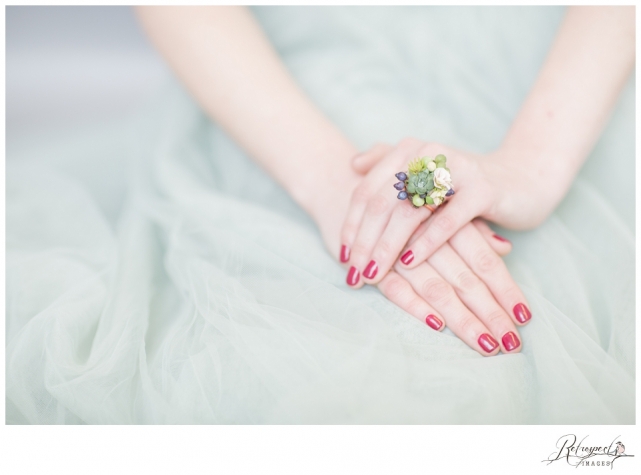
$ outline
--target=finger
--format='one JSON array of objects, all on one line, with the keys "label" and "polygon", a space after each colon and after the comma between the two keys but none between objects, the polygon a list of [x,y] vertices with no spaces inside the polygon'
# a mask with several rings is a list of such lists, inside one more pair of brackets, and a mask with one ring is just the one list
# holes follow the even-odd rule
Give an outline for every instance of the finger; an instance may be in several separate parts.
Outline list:
[{"label": "finger", "polygon": [[436,310],[443,318],[446,325],[463,341],[469,346],[483,356],[496,355],[501,348],[485,325],[461,302],[450,284],[444,281],[438,273],[427,263],[422,263],[413,269],[408,269],[396,263],[394,270],[411,284],[417,294]]},{"label": "finger", "polygon": [[[371,198],[366,208],[355,240],[353,244],[349,262],[350,266],[348,273],[347,283],[354,288],[361,288],[365,283],[363,279],[367,277],[371,279],[377,275],[378,267],[377,263],[370,259],[373,250],[383,233],[395,208],[399,202],[394,195],[386,195],[385,192],[380,192]],[[358,272],[363,277],[359,279]]]},{"label": "finger", "polygon": [[482,218],[475,218],[472,222],[494,251],[498,253],[499,255],[504,256],[510,253],[512,249],[512,243],[507,239],[495,233]]},{"label": "finger", "polygon": [[375,191],[369,183],[364,180],[354,191],[350,199],[350,203],[345,220],[341,229],[341,249],[339,258],[341,263],[347,263],[350,259],[352,246],[356,238],[369,198]]},{"label": "finger", "polygon": [[[341,231],[341,250],[339,258],[341,262],[346,263],[350,260],[352,246],[355,240],[366,208],[370,198],[380,189],[381,185],[391,179],[389,175],[390,163],[394,163],[402,161],[403,157],[415,152],[420,148],[420,141],[411,138],[402,140],[397,146],[388,148],[389,153],[371,168],[362,182],[354,191],[350,199],[350,205],[344,222]],[[378,150],[388,146],[381,143]]]},{"label": "finger", "polygon": [[[398,199],[393,187],[396,178],[390,174],[390,168],[396,163],[406,160],[408,156],[417,152],[420,147],[420,142],[414,139],[406,139],[401,142],[390,152],[386,158],[371,170],[352,196],[352,203],[342,231],[343,247],[346,251],[341,251],[341,261],[347,256],[350,265],[346,279],[347,284],[355,288],[360,288],[364,283],[361,277],[366,274],[372,277],[376,268],[371,266],[367,268],[370,256],[375,244],[381,236],[389,220],[395,206],[403,202]],[[374,194],[369,191],[374,184],[378,184],[378,189]]]},{"label": "finger", "polygon": [[390,218],[382,234],[375,244],[373,249],[370,255],[366,270],[363,273],[363,278],[366,284],[375,284],[381,280],[393,266],[401,251],[420,224],[431,216],[431,212],[425,207],[416,208],[409,203],[404,202],[400,202],[394,209]]},{"label": "finger", "polygon": [[466,226],[450,240],[450,244],[459,256],[467,263],[470,268],[488,287],[497,301],[513,319],[517,325],[523,325],[530,321],[532,315],[529,309],[524,295],[512,278],[504,262],[491,248],[485,239],[479,239],[478,232],[475,226]]},{"label": "finger", "polygon": [[[521,350],[521,343],[516,326],[506,311],[501,307],[487,287],[452,248],[449,244],[445,244],[431,256],[428,262],[454,289],[457,295],[470,311],[481,320],[499,342],[504,353],[515,353]],[[483,237],[477,234],[476,239],[483,241]]]},{"label": "finger", "polygon": [[437,331],[442,331],[445,327],[444,321],[432,307],[414,291],[413,287],[403,278],[395,272],[391,271],[378,283],[378,287],[384,296],[407,312],[427,325],[431,328]]},{"label": "finger", "polygon": [[456,195],[457,199],[450,202],[447,206],[438,208],[430,220],[425,232],[416,239],[412,244],[407,246],[401,255],[400,262],[408,268],[412,268],[426,260],[440,247],[448,240],[462,227],[477,216],[481,209],[465,199],[463,192]]},{"label": "finger", "polygon": [[355,155],[352,159],[351,164],[353,169],[358,173],[364,175],[368,173],[371,169],[374,166],[383,159],[388,152],[392,149],[392,146],[387,144],[380,143],[375,145],[368,150]]}]

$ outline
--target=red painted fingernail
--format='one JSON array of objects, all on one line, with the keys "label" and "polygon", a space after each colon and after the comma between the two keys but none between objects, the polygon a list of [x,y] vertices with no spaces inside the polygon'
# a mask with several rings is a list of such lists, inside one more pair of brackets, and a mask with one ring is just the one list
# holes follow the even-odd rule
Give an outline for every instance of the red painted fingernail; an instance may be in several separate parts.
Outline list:
[{"label": "red painted fingernail", "polygon": [[430,314],[425,319],[428,326],[435,330],[439,330],[441,328],[443,324],[441,320],[439,319],[434,315]]},{"label": "red painted fingernail", "polygon": [[353,265],[349,270],[346,280],[347,284],[351,286],[353,286],[357,284],[359,280],[360,276],[360,272]]},{"label": "red painted fingernail", "polygon": [[342,245],[340,255],[340,260],[343,264],[344,263],[348,262],[350,257],[350,248],[345,245]]},{"label": "red painted fingernail", "polygon": [[488,353],[490,353],[495,350],[498,346],[498,342],[490,335],[485,333],[478,338],[478,342],[482,349]]},{"label": "red painted fingernail", "polygon": [[373,279],[376,275],[378,271],[378,265],[375,260],[371,260],[363,272],[363,276],[368,279]]},{"label": "red painted fingernail", "polygon": [[516,335],[516,334],[512,332],[509,332],[504,335],[503,334],[502,341],[504,346],[507,351],[511,351],[519,347],[521,343],[519,339]]},{"label": "red painted fingernail", "polygon": [[531,319],[531,313],[525,304],[519,303],[513,307],[513,312],[517,320],[521,323],[525,323]]},{"label": "red painted fingernail", "polygon": [[497,234],[493,234],[493,237],[498,240],[502,242],[510,243],[511,242],[507,239]]},{"label": "red painted fingernail", "polygon": [[411,250],[407,250],[401,257],[401,259],[400,259],[403,264],[408,265],[414,260],[414,255],[412,251]]}]

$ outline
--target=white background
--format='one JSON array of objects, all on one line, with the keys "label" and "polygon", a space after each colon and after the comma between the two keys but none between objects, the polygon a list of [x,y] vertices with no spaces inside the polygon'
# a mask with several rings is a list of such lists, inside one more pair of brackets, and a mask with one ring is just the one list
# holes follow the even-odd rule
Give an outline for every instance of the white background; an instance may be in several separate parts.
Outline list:
[{"label": "white background", "polygon": [[[547,466],[540,462],[554,451],[555,441],[563,434],[587,435],[595,444],[620,435],[633,459],[619,460],[614,468],[580,468],[581,473],[639,473],[641,449],[637,426],[269,426],[172,426],[152,427],[92,426],[88,427],[24,426],[4,426],[0,446],[0,473],[15,474],[45,473],[94,474],[200,473],[393,474],[430,474],[434,473],[485,474],[576,473],[575,469],[560,461]],[[131,113],[164,81],[168,70],[146,41],[128,7],[9,7],[5,10],[6,26],[6,145],[41,134],[49,134],[83,125],[116,119]]]}]

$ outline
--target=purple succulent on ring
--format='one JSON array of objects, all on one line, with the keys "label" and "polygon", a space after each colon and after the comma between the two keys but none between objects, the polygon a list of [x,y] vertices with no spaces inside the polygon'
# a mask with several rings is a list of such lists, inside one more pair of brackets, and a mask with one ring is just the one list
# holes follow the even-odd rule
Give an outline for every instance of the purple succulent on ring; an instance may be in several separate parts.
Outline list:
[{"label": "purple succulent on ring", "polygon": [[400,191],[397,196],[399,200],[404,200],[408,198],[408,193],[405,191]]},{"label": "purple succulent on ring", "polygon": [[405,187],[405,183],[401,181],[395,184],[394,185],[395,188],[400,191],[404,189]]},{"label": "purple succulent on ring", "polygon": [[397,179],[404,182],[408,178],[406,173],[402,172],[400,172],[395,175]]},{"label": "purple succulent on ring", "polygon": [[445,195],[447,197],[451,196],[451,195],[455,194],[455,192],[453,188],[450,188]]}]

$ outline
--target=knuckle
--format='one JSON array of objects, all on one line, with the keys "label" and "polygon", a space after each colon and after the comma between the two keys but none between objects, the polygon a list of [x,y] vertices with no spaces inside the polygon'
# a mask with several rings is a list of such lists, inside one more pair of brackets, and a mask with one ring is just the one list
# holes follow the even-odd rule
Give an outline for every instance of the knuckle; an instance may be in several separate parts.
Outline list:
[{"label": "knuckle", "polygon": [[370,194],[369,189],[364,186],[358,186],[354,191],[352,195],[352,202],[355,204],[363,204],[367,202],[369,198]]},{"label": "knuckle", "polygon": [[420,154],[423,155],[433,155],[435,151],[438,147],[438,144],[434,142],[425,142],[422,146],[420,150]]},{"label": "knuckle", "polygon": [[432,224],[436,229],[444,233],[452,233],[455,229],[456,223],[452,217],[445,214],[446,215],[437,216],[434,220]]},{"label": "knuckle", "polygon": [[352,161],[353,161],[367,154],[370,151],[363,151],[355,153],[352,157]]},{"label": "knuckle", "polygon": [[388,147],[385,143],[381,142],[377,142],[373,147],[373,149],[380,153],[384,153],[387,149]]},{"label": "knuckle", "polygon": [[343,243],[348,243],[353,242],[356,236],[357,232],[357,226],[352,223],[346,223],[343,227],[341,235]]},{"label": "knuckle", "polygon": [[449,299],[452,293],[452,288],[444,281],[439,278],[432,278],[425,281],[422,285],[422,293],[425,297],[427,301],[436,302],[440,302]]},{"label": "knuckle", "polygon": [[472,337],[476,332],[477,324],[475,318],[470,316],[466,316],[460,320],[457,324],[458,333],[462,336],[462,335],[466,335]]},{"label": "knuckle", "polygon": [[453,282],[455,289],[461,292],[466,293],[473,293],[480,288],[481,282],[479,278],[472,272],[468,269],[465,269],[455,276]]},{"label": "knuckle", "polygon": [[520,302],[524,301],[523,295],[518,288],[515,283],[510,283],[503,288],[499,292],[507,302]]},{"label": "knuckle", "polygon": [[492,252],[488,251],[483,251],[478,254],[475,258],[475,267],[481,272],[486,273],[491,272],[495,270],[500,266],[501,260],[497,255]]},{"label": "knuckle", "polygon": [[409,136],[404,138],[399,142],[399,148],[406,149],[404,150],[415,148],[420,142],[417,138]]},{"label": "knuckle", "polygon": [[422,154],[433,157],[439,154],[444,154],[448,156],[448,161],[450,158],[450,156],[448,148],[440,142],[426,142],[424,146],[421,150]]},{"label": "knuckle", "polygon": [[388,210],[390,206],[388,199],[384,196],[378,195],[372,198],[369,202],[367,208],[368,213],[374,216],[379,216],[385,214]]},{"label": "knuckle", "polygon": [[412,247],[414,250],[415,255],[417,255],[417,250],[420,249],[423,253],[427,253],[430,250],[435,250],[436,243],[430,232],[429,233],[429,228],[420,236]]},{"label": "knuckle", "polygon": [[484,228],[488,227],[484,219],[479,217],[477,217],[472,220],[472,222],[473,224],[481,227]]},{"label": "knuckle", "polygon": [[401,278],[397,275],[393,275],[384,280],[379,286],[386,297],[390,300],[398,304],[400,300],[402,301],[407,292],[407,288],[408,284]]},{"label": "knuckle", "polygon": [[499,326],[504,323],[508,320],[506,314],[499,310],[495,310],[488,315],[485,319],[488,326],[491,327],[495,327]]},{"label": "knuckle", "polygon": [[411,314],[417,316],[421,316],[425,307],[425,303],[419,298],[415,297],[409,300],[406,305],[406,311]]},{"label": "knuckle", "polygon": [[360,239],[353,244],[352,249],[352,261],[356,261],[359,257],[363,256],[367,256],[371,250],[369,245],[365,242]]},{"label": "knuckle", "polygon": [[397,208],[397,212],[402,219],[407,220],[411,220],[416,219],[419,214],[419,210],[416,209],[412,206],[405,206],[405,203],[401,203]]},{"label": "knuckle", "polygon": [[381,261],[386,260],[390,256],[393,251],[393,245],[389,241],[385,239],[381,239],[377,244],[376,248],[376,252],[377,256]]}]

